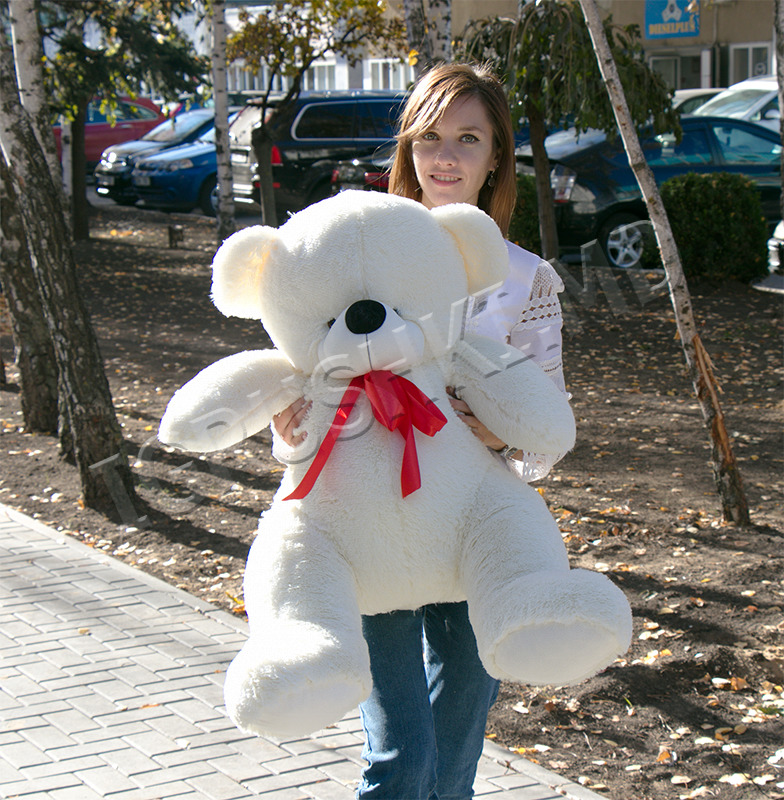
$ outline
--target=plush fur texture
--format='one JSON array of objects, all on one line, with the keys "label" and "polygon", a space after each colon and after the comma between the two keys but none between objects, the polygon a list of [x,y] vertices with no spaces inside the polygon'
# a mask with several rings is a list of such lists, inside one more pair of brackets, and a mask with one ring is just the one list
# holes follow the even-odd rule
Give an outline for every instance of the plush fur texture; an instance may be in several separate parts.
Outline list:
[{"label": "plush fur texture", "polygon": [[[462,334],[467,296],[503,282],[508,268],[506,246],[496,225],[473,206],[448,206],[429,211],[413,201],[377,193],[347,192],[303,210],[279,229],[247,228],[225,241],[213,264],[213,299],[222,313],[261,319],[277,349],[237,354],[211,365],[175,394],[160,425],[160,440],[196,452],[230,446],[269,424],[271,417],[302,395],[314,404],[302,428],[309,434],[287,468],[271,508],[263,514],[247,563],[244,592],[251,636],[228,670],[225,685],[226,708],[240,729],[279,736],[303,735],[334,722],[367,696],[371,686],[367,649],[361,633],[360,615],[415,608],[427,603],[467,600],[483,663],[492,675],[523,682],[562,684],[579,680],[604,667],[629,646],[632,619],[626,598],[604,575],[570,569],[560,533],[539,493],[518,481],[472,434],[451,408],[444,387],[453,385],[479,418],[502,439],[532,452],[557,454],[572,448],[576,427],[567,401],[540,369],[510,346]],[[300,482],[328,431],[349,380],[372,369],[401,373],[432,400],[448,421],[433,437],[414,433],[422,487],[403,498],[400,478],[404,439],[374,420],[367,396],[362,393],[311,492],[301,500],[283,500]]]}]

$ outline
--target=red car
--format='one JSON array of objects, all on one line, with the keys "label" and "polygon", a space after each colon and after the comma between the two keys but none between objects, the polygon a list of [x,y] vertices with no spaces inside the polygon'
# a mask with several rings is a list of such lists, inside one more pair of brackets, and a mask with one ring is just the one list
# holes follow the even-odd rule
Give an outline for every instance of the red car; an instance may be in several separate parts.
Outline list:
[{"label": "red car", "polygon": [[[94,168],[100,160],[103,150],[112,145],[127,141],[141,138],[147,132],[166,119],[166,115],[148,98],[119,98],[114,114],[115,120],[112,125],[100,108],[101,103],[98,99],[91,101],[88,106],[85,128],[85,149],[88,170]],[[61,129],[59,124],[55,124],[54,128],[58,157],[62,157],[60,143]]]}]

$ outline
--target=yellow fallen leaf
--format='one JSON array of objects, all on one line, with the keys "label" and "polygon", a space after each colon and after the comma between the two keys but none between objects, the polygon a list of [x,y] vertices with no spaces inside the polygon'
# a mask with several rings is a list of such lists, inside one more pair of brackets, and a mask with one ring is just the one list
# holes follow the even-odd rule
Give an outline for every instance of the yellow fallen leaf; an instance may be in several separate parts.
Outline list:
[{"label": "yellow fallen leaf", "polygon": [[733,691],[739,691],[743,689],[749,688],[749,684],[744,678],[740,677],[732,677],[730,680],[730,686]]},{"label": "yellow fallen leaf", "polygon": [[749,783],[749,778],[745,775],[741,773],[733,773],[735,774],[722,776],[719,778],[719,782],[727,783],[731,785],[737,786],[742,784]]},{"label": "yellow fallen leaf", "polygon": [[683,795],[684,794],[679,795],[679,800],[696,800],[696,798],[704,797],[708,795],[708,788],[705,786],[701,786],[696,788],[687,794]]}]

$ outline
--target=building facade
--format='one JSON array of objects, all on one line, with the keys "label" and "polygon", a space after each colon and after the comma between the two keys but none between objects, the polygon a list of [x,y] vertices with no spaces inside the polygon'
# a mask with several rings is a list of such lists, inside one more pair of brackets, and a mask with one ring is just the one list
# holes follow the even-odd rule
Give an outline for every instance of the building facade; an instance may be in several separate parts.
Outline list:
[{"label": "building facade", "polygon": [[[620,25],[636,24],[640,29],[645,56],[651,67],[662,74],[672,89],[727,86],[750,77],[775,73],[774,0],[597,0],[600,9]],[[404,61],[368,55],[361,63],[352,68],[343,58],[330,58],[313,66],[306,77],[305,89],[403,89],[415,78],[415,69]],[[459,33],[470,20],[496,16],[515,17],[519,0],[452,0],[452,35]],[[266,86],[264,66],[254,73],[241,64],[233,64],[229,71],[229,91],[259,90]],[[262,12],[269,3],[242,3],[229,1],[226,23],[236,27],[239,5]],[[403,0],[390,0],[390,5],[400,10]]]}]

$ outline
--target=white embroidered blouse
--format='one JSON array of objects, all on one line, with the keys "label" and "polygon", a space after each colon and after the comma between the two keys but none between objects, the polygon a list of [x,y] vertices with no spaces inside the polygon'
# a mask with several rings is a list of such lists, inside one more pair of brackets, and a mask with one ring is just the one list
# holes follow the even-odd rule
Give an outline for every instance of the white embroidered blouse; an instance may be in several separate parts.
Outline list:
[{"label": "white embroidered blouse", "polygon": [[[487,295],[477,297],[469,307],[466,328],[470,332],[508,343],[529,355],[544,371],[562,392],[566,395],[562,359],[562,314],[558,295],[564,288],[563,283],[551,265],[538,256],[523,249],[507,241],[511,273],[501,287]],[[525,452],[521,460],[509,459],[510,468],[526,482],[534,481],[547,475],[553,465],[566,454],[554,456]]]}]

